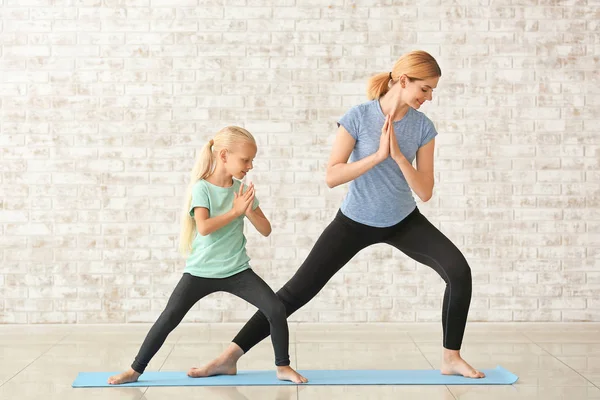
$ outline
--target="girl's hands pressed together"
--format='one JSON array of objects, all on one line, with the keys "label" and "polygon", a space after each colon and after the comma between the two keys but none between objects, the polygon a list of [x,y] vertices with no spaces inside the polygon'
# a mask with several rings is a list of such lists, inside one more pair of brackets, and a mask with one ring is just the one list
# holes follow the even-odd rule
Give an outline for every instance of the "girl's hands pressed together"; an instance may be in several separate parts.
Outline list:
[{"label": "girl's hands pressed together", "polygon": [[246,213],[248,208],[251,208],[252,203],[254,199],[254,188],[252,184],[244,194],[243,189],[245,185],[241,184],[240,185],[239,191],[234,193],[234,199],[232,208],[236,216],[240,216]]},{"label": "girl's hands pressed together", "polygon": [[252,209],[254,201],[255,195],[255,188],[253,183],[252,181],[248,187],[247,193],[250,192],[251,192],[251,196],[249,200],[249,203],[245,211],[245,215],[248,216],[249,216],[249,214],[253,212],[253,209]]}]

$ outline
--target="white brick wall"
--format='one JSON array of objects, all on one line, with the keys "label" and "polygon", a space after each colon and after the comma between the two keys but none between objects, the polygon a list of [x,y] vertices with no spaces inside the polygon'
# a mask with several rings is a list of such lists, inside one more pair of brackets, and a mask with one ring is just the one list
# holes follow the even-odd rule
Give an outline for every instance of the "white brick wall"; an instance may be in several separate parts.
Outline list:
[{"label": "white brick wall", "polygon": [[[309,0],[0,0],[0,323],[39,323],[148,322],[157,318],[181,273],[184,261],[176,253],[179,205],[196,150],[223,125],[238,124],[247,127],[258,138],[259,150],[254,177],[263,207],[275,230],[268,240],[249,229],[249,249],[255,268],[275,290],[294,273],[340,204],[346,188],[327,189],[323,174],[338,117],[351,106],[363,101],[367,77],[390,69],[397,57],[407,50],[424,49],[436,56],[444,73],[433,101],[423,109],[438,126],[436,188],[432,201],[420,205],[422,212],[460,247],[472,265],[474,284],[471,321],[600,321],[600,59],[600,4],[595,0],[474,0],[450,3],[442,0],[413,1]],[[386,246],[377,245],[358,255],[310,304],[291,318],[295,321],[439,321],[443,282],[434,272]],[[199,302],[186,321],[243,321],[254,309],[229,295],[214,295]]]}]

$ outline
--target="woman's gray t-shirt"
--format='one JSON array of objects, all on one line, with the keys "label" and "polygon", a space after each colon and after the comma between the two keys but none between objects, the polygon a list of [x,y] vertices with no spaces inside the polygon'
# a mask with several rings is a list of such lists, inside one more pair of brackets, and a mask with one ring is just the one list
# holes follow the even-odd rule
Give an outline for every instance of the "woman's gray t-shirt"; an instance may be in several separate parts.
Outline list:
[{"label": "woman's gray t-shirt", "polygon": [[[411,190],[399,167],[392,158],[388,158],[357,178],[350,182],[349,191],[344,199],[341,208],[342,213],[356,222],[375,227],[388,227],[397,224],[415,209],[416,203]],[[379,148],[381,133],[385,120],[379,101],[376,99],[353,107],[339,119],[338,124],[343,126],[357,142],[350,156],[350,162],[357,161],[375,153]],[[426,144],[436,136],[437,132],[431,120],[422,113],[410,107],[408,111],[401,120],[394,122],[394,129],[399,147],[401,151],[408,161],[412,163],[418,149]]]}]

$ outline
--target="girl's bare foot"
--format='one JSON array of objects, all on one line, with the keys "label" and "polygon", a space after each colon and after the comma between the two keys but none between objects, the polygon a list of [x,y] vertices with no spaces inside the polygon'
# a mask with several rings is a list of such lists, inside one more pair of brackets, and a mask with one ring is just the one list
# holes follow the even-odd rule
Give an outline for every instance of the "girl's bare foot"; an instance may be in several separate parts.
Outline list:
[{"label": "girl's bare foot", "polygon": [[293,369],[289,366],[277,366],[277,379],[285,381],[290,381],[294,383],[307,383],[308,381],[307,379],[298,373]]},{"label": "girl's bare foot", "polygon": [[141,374],[130,368],[129,370],[120,374],[112,376],[108,379],[108,383],[112,385],[124,384],[125,383],[136,382]]},{"label": "girl's bare foot", "polygon": [[242,349],[234,343],[231,343],[227,349],[218,357],[202,367],[199,368],[193,367],[188,371],[187,375],[192,378],[207,377],[217,375],[235,375],[237,372],[237,362],[242,355],[244,354]]},{"label": "girl's bare foot", "polygon": [[468,378],[481,378],[485,377],[485,373],[478,371],[469,365],[460,355],[460,351],[454,350],[444,349],[442,362],[441,373],[445,375],[461,375]]}]

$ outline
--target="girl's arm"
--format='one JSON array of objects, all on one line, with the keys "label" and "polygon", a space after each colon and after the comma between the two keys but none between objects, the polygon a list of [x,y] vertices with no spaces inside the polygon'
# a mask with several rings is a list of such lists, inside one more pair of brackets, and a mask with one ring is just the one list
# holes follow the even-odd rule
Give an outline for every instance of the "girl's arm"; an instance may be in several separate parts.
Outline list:
[{"label": "girl's arm", "polygon": [[260,208],[260,207],[255,208],[257,209],[252,210],[252,203],[251,203],[246,213],[246,215],[250,221],[257,230],[261,234],[266,237],[268,237],[272,231],[271,225],[269,221]]},{"label": "girl's arm", "polygon": [[194,217],[198,233],[202,236],[206,236],[216,231],[230,223],[240,216],[233,208],[226,213],[215,217],[209,218],[209,209],[202,207],[194,207]]},{"label": "girl's arm", "polygon": [[354,148],[356,141],[345,128],[341,124],[338,130],[331,154],[326,173],[326,182],[328,187],[332,188],[355,179],[365,173],[388,157],[389,153],[389,133],[387,127],[390,118],[386,117],[386,121],[382,130],[382,134],[380,140],[380,147],[377,152],[360,160],[350,163],[347,162]]},{"label": "girl's arm", "polygon": [[234,194],[234,199],[232,209],[221,215],[210,218],[208,209],[204,207],[194,207],[194,216],[198,233],[203,236],[206,236],[214,232],[230,223],[235,219],[243,215],[246,211],[251,206],[254,199],[254,190],[249,190],[245,193],[242,192],[242,185],[239,192]]}]

